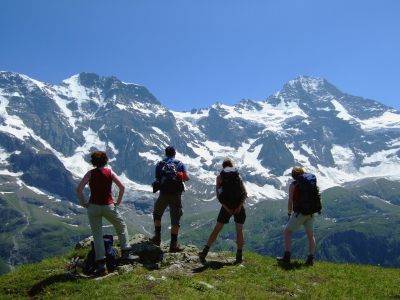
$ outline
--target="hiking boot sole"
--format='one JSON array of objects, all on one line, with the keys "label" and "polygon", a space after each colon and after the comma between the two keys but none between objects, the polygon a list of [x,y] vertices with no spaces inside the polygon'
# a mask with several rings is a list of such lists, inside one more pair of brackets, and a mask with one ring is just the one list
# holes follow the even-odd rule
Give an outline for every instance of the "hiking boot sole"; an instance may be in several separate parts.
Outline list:
[{"label": "hiking boot sole", "polygon": [[169,248],[169,252],[173,253],[182,252],[186,249],[185,248],[177,247],[175,248]]}]

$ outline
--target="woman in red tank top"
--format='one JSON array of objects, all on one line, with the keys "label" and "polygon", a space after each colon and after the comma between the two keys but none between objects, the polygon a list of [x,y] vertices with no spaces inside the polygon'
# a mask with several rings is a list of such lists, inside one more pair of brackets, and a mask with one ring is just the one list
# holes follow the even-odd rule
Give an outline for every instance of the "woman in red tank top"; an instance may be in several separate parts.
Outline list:
[{"label": "woman in red tank top", "polygon": [[111,170],[107,168],[102,167],[100,168],[96,168],[90,171],[90,175],[91,177],[89,182],[89,186],[91,191],[90,198],[89,202],[93,204],[102,205],[107,205],[114,204],[114,201],[111,190],[113,181],[112,176],[114,175]]},{"label": "woman in red tank top", "polygon": [[[105,252],[102,229],[102,217],[106,218],[113,226],[119,238],[122,253],[121,258],[130,261],[135,260],[139,257],[130,256],[129,252],[131,248],[129,241],[129,237],[126,224],[124,220],[117,210],[117,206],[121,203],[125,188],[123,184],[115,173],[110,169],[104,167],[108,162],[108,157],[105,151],[94,151],[91,155],[91,163],[96,168],[87,172],[77,188],[77,192],[79,200],[82,206],[86,208],[90,225],[92,231],[97,263],[98,267],[94,274],[100,276],[109,274],[105,262]],[[83,194],[83,190],[88,183],[91,191],[89,201],[85,202]],[[115,203],[112,194],[112,183],[115,183],[119,189],[117,201]]]}]

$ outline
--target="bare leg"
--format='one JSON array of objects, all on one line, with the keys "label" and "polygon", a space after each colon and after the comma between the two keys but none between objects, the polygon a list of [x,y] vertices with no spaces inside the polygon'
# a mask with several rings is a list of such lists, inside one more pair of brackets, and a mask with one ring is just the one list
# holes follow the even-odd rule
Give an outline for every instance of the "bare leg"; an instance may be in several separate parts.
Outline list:
[{"label": "bare leg", "polygon": [[242,250],[244,245],[244,237],[243,228],[243,224],[237,223],[235,223],[236,225],[237,244],[237,249],[238,249]]},{"label": "bare leg", "polygon": [[308,238],[309,250],[309,254],[314,255],[315,253],[316,246],[316,242],[314,236],[314,232],[312,231],[306,231],[306,233]]},{"label": "bare leg", "polygon": [[287,229],[285,229],[284,232],[284,239],[285,249],[287,252],[291,252],[292,246],[292,242],[291,237],[292,231],[291,231]]},{"label": "bare leg", "polygon": [[179,230],[179,226],[177,225],[172,225],[171,228],[171,233],[174,234],[178,234]]},{"label": "bare leg", "polygon": [[208,241],[207,242],[207,246],[210,247],[212,246],[218,236],[218,235],[224,226],[224,224],[222,223],[217,222],[212,232],[209,237]]}]

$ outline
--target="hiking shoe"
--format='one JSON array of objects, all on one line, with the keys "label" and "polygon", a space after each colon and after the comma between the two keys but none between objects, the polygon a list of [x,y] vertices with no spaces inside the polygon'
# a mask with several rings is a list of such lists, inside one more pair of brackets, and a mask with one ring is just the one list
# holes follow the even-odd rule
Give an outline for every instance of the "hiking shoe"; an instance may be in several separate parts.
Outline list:
[{"label": "hiking shoe", "polygon": [[98,266],[96,270],[94,271],[93,275],[96,276],[104,276],[108,274],[108,272],[105,262],[98,262]]},{"label": "hiking shoe", "polygon": [[204,251],[199,252],[198,255],[201,260],[205,260],[206,257],[208,253],[203,250]]},{"label": "hiking shoe", "polygon": [[122,250],[121,258],[120,259],[124,261],[135,261],[139,260],[139,256],[135,255],[131,255],[130,253],[130,249],[126,249],[128,250]]},{"label": "hiking shoe", "polygon": [[243,260],[242,253],[236,253],[236,257],[235,264],[238,264],[243,262]]},{"label": "hiking shoe", "polygon": [[276,257],[277,261],[281,263],[290,263],[290,258],[291,260],[290,253],[287,252],[286,251],[282,257]]},{"label": "hiking shoe", "polygon": [[173,252],[171,253],[178,252],[182,252],[185,248],[186,247],[177,244],[177,242],[174,242],[170,244],[169,252]]},{"label": "hiking shoe", "polygon": [[161,242],[161,236],[157,235],[155,235],[151,237],[150,236],[149,241],[158,246],[160,246]]},{"label": "hiking shoe", "polygon": [[313,265],[314,259],[314,255],[308,255],[308,257],[306,261],[305,260],[305,265],[309,265],[309,266]]}]

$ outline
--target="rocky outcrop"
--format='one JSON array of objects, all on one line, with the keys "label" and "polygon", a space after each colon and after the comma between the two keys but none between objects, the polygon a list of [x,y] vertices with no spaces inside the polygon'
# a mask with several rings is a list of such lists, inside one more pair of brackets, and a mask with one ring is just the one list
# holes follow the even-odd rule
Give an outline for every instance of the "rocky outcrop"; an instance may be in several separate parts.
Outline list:
[{"label": "rocky outcrop", "polygon": [[[169,253],[169,244],[163,242],[159,247],[150,242],[148,237],[138,234],[130,237],[130,243],[132,247],[131,254],[139,256],[139,260],[132,263],[122,263],[111,273],[105,277],[121,275],[129,272],[136,268],[141,267],[154,271],[158,278],[162,278],[163,275],[172,273],[184,276],[189,276],[207,269],[218,269],[224,266],[235,265],[235,253],[209,252],[206,260],[201,260],[198,256],[199,249],[193,245],[185,245],[184,251],[177,253]],[[89,248],[92,237],[86,239],[77,243],[75,247],[76,250],[80,249]],[[80,271],[84,269],[85,265],[85,258],[80,258],[77,264],[78,270],[77,274],[81,276]],[[114,247],[120,251],[118,238],[114,236]],[[154,278],[148,278],[153,281]]]}]

